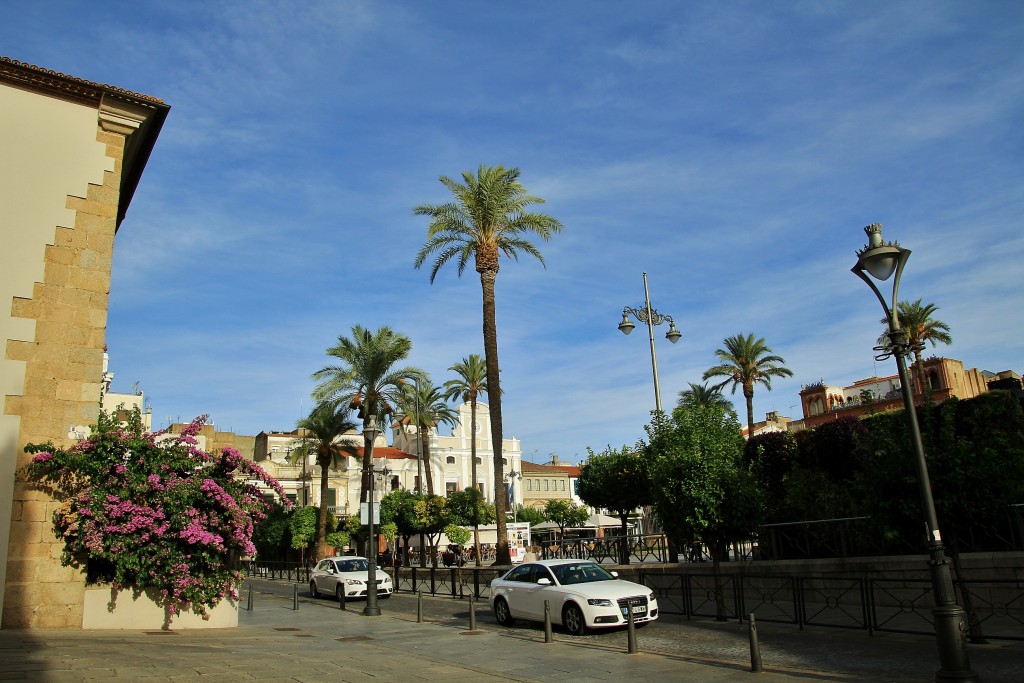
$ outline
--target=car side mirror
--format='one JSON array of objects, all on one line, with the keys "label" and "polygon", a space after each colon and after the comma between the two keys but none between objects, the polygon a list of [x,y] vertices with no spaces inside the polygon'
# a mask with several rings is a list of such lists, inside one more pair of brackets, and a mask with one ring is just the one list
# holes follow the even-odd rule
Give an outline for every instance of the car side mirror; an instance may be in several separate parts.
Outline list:
[{"label": "car side mirror", "polygon": [[552,583],[550,579],[546,578],[540,578],[537,582],[538,585],[544,586],[548,586],[552,585]]},{"label": "car side mirror", "polygon": [[377,569],[378,571],[382,569],[381,566],[377,565],[376,567],[376,571]]}]

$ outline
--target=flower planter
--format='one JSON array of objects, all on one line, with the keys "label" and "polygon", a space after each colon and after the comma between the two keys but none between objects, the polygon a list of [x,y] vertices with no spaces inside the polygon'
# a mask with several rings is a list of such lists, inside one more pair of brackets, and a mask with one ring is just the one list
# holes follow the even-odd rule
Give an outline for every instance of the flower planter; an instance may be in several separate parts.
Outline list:
[{"label": "flower planter", "polygon": [[226,599],[208,611],[210,619],[206,620],[191,612],[182,612],[176,616],[170,615],[167,609],[156,604],[152,597],[153,588],[136,595],[131,589],[118,591],[108,586],[86,587],[84,598],[82,629],[165,630],[238,627],[238,604]]}]

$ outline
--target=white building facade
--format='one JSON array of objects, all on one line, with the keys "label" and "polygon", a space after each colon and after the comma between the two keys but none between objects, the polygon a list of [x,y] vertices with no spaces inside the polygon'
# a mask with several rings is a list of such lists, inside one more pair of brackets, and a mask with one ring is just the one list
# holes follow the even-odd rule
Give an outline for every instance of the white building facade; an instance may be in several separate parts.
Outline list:
[{"label": "white building facade", "polygon": [[[429,464],[433,478],[435,495],[443,495],[475,485],[482,491],[485,501],[494,502],[495,488],[489,405],[478,401],[474,425],[471,406],[467,401],[457,408],[458,422],[453,428],[450,435],[438,435],[436,426],[432,428],[429,437]],[[419,458],[421,449],[415,425],[398,423],[392,425],[394,447]],[[522,471],[522,454],[520,441],[514,437],[502,439],[503,474]],[[472,482],[472,442],[474,434],[476,439],[476,481]],[[522,504],[522,493],[519,486],[512,486],[512,493],[515,505]],[[502,491],[508,491],[508,477],[502,483]]]}]

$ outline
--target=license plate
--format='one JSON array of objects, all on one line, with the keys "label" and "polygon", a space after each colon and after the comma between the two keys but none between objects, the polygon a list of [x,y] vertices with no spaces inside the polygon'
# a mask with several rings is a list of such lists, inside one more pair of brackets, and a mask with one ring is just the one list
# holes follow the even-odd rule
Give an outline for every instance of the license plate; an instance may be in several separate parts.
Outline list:
[{"label": "license plate", "polygon": [[[636,605],[631,608],[634,614],[646,614],[647,609],[646,605]],[[624,616],[627,614],[627,608],[622,608],[622,612]]]}]

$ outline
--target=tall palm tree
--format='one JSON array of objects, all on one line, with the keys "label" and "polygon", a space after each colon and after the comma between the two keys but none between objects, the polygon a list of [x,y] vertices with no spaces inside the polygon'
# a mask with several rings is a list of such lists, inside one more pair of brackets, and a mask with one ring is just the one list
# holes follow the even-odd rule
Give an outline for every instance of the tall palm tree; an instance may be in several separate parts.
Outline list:
[{"label": "tall palm tree", "polygon": [[325,556],[327,520],[328,511],[329,471],[331,467],[336,467],[339,459],[344,456],[357,454],[356,450],[349,445],[336,443],[339,437],[356,429],[356,424],[348,418],[349,411],[348,406],[333,400],[316,404],[308,416],[298,421],[297,427],[305,433],[299,446],[289,454],[288,459],[291,463],[304,462],[310,455],[314,455],[321,472],[320,483],[320,503],[314,553],[317,562]]},{"label": "tall palm tree", "polygon": [[718,376],[727,378],[717,387],[723,387],[731,382],[732,394],[741,386],[746,401],[748,438],[754,435],[753,400],[755,384],[761,384],[771,391],[771,378],[776,377],[790,377],[794,374],[783,365],[786,361],[781,357],[773,354],[763,338],[757,338],[752,334],[747,335],[739,334],[723,340],[724,348],[716,349],[715,354],[722,363],[709,369],[702,374],[704,381]]},{"label": "tall palm tree", "polygon": [[[472,354],[449,367],[449,371],[456,372],[457,378],[446,381],[444,387],[446,391],[445,398],[449,400],[458,398],[470,404],[471,418],[470,428],[471,444],[471,484],[473,488],[477,488],[476,428],[477,418],[477,401],[480,395],[487,392],[487,379],[486,366],[480,355]],[[474,554],[476,565],[481,567],[482,561],[480,556],[479,533],[479,525],[474,522]]]},{"label": "tall palm tree", "polygon": [[729,411],[734,411],[734,407],[731,401],[725,398],[721,393],[722,385],[718,385],[709,387],[706,381],[702,386],[694,383],[689,383],[689,389],[684,390],[679,392],[677,406],[682,407],[711,406],[720,406]]},{"label": "tall palm tree", "polygon": [[442,175],[439,180],[452,194],[455,200],[441,205],[420,205],[413,209],[414,214],[429,216],[431,221],[427,231],[427,241],[416,256],[415,267],[420,268],[431,254],[437,254],[429,276],[432,284],[441,267],[454,259],[460,277],[472,257],[481,282],[483,309],[483,336],[489,391],[489,408],[493,449],[495,500],[497,523],[497,564],[510,564],[505,514],[506,503],[503,490],[501,390],[500,386],[495,306],[495,285],[501,254],[518,260],[520,253],[532,256],[544,264],[543,256],[526,237],[532,233],[547,241],[562,228],[561,223],[549,215],[527,211],[530,205],[545,202],[542,198],[529,194],[519,180],[520,171],[516,168],[507,169],[500,165],[492,167],[481,164],[476,173],[464,170],[461,183]]},{"label": "tall palm tree", "polygon": [[348,404],[349,409],[357,411],[358,418],[362,420],[365,433],[360,501],[367,502],[369,483],[372,472],[372,444],[365,430],[371,415],[377,416],[378,425],[384,425],[392,412],[403,385],[424,375],[422,371],[414,367],[396,367],[397,363],[405,359],[411,351],[412,342],[408,337],[384,326],[373,332],[358,325],[352,327],[351,338],[339,336],[337,344],[326,351],[342,363],[324,367],[312,375],[318,383],[313,396],[318,401],[333,400]]},{"label": "tall palm tree", "polygon": [[447,404],[443,388],[435,386],[428,378],[420,378],[418,382],[412,385],[406,384],[399,398],[399,407],[406,421],[416,425],[416,434],[420,441],[428,495],[435,495],[431,462],[430,441],[431,428],[439,424],[455,425],[458,421],[457,413]]},{"label": "tall palm tree", "polygon": [[[906,334],[909,347],[913,351],[919,384],[918,391],[923,393],[923,360],[921,352],[928,341],[934,348],[940,343],[947,345],[953,344],[949,325],[932,317],[939,308],[931,303],[924,305],[921,298],[913,302],[899,301],[897,307],[897,317],[902,329]],[[881,321],[886,328],[877,342],[887,350],[891,344],[888,334],[889,320],[883,317]]]}]

